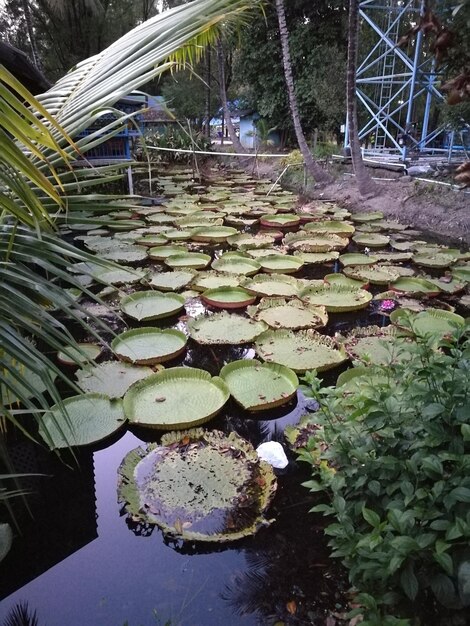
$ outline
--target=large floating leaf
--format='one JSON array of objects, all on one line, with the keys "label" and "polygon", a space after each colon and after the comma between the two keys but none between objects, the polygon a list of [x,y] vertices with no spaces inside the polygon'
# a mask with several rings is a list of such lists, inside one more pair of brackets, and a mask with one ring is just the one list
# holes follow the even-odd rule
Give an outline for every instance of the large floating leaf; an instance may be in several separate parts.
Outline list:
[{"label": "large floating leaf", "polygon": [[303,267],[303,260],[298,257],[289,255],[274,254],[272,255],[265,256],[259,259],[259,262],[263,271],[267,273],[284,273],[284,274],[297,272]]},{"label": "large floating leaf", "polygon": [[391,239],[387,236],[379,234],[371,233],[369,234],[357,234],[352,237],[353,241],[357,244],[361,246],[375,248],[383,247],[389,244],[390,240]]},{"label": "large floating leaf", "polygon": [[206,432],[200,428],[178,433],[170,433],[162,437],[162,445],[150,444],[145,448],[138,448],[128,453],[119,469],[118,499],[132,519],[158,525],[166,535],[191,541],[226,542],[254,534],[260,527],[268,523],[263,514],[268,507],[276,489],[276,479],[270,464],[260,460],[252,445],[233,432],[228,436],[219,431]]},{"label": "large floating leaf", "polygon": [[122,397],[130,386],[134,383],[154,373],[152,369],[148,367],[132,365],[128,363],[116,361],[107,361],[98,365],[88,366],[76,372],[77,384],[84,392],[94,392],[104,394],[111,398],[118,398]]},{"label": "large floating leaf", "polygon": [[384,215],[381,211],[374,212],[360,212],[352,214],[351,219],[355,222],[367,222],[379,220],[383,219]]},{"label": "large floating leaf", "polygon": [[183,352],[186,346],[187,339],[184,333],[180,331],[172,329],[161,329],[150,327],[144,327],[125,331],[113,339],[111,346],[114,352],[121,360],[140,365],[150,365],[167,361],[177,357]]},{"label": "large floating leaf", "polygon": [[241,282],[241,285],[253,293],[264,296],[282,296],[286,297],[293,296],[297,296],[301,288],[301,283],[293,277],[281,274],[277,274],[267,275],[263,274],[257,276],[252,279],[248,279]]},{"label": "large floating leaf", "polygon": [[252,235],[246,233],[230,236],[227,241],[232,245],[241,250],[250,248],[255,249],[262,248],[270,246],[274,243],[275,239],[272,235],[264,234]]},{"label": "large floating leaf", "polygon": [[319,264],[323,264],[331,262],[337,260],[339,256],[339,252],[335,251],[322,253],[318,252],[309,252],[295,251],[294,255],[302,260],[306,264],[310,264],[314,265]]},{"label": "large floating leaf", "polygon": [[309,222],[304,226],[304,230],[313,233],[323,234],[321,233],[335,234],[346,238],[354,234],[355,230],[354,226],[343,221],[333,220],[327,221]]},{"label": "large floating leaf", "polygon": [[311,328],[316,328],[327,325],[328,317],[325,307],[311,305],[307,304],[296,298],[291,300],[286,300],[282,298],[263,298],[258,306],[252,306],[248,308],[247,312],[252,318],[266,323],[273,328],[284,328],[292,330],[297,330]]},{"label": "large floating leaf", "polygon": [[358,280],[351,278],[340,272],[328,274],[324,276],[324,282],[330,285],[336,285],[349,287],[357,289],[368,288],[369,284],[368,280]]},{"label": "large floating leaf", "polygon": [[187,247],[182,245],[164,245],[162,246],[153,247],[148,250],[148,255],[150,259],[157,260],[165,260],[167,257],[188,252]]},{"label": "large floating leaf", "polygon": [[431,335],[437,338],[441,338],[457,329],[456,328],[463,327],[465,323],[465,319],[461,316],[451,312],[438,309],[431,308],[423,311],[415,313],[401,309],[397,309],[390,314],[391,321],[395,324],[406,329],[412,328],[417,333],[421,335]]},{"label": "large floating leaf", "polygon": [[359,310],[366,307],[372,298],[372,294],[362,289],[357,289],[339,285],[330,285],[326,284],[323,286],[305,289],[300,294],[300,298],[304,301],[311,304],[325,306],[328,312],[347,312]]},{"label": "large floating leaf", "polygon": [[204,291],[208,289],[215,289],[221,287],[237,287],[240,283],[240,276],[238,275],[221,273],[214,271],[199,272],[192,282],[191,287],[197,290]]},{"label": "large floating leaf", "polygon": [[164,318],[175,314],[183,308],[186,299],[180,295],[172,293],[165,293],[157,291],[141,291],[124,297],[121,301],[120,305],[123,312],[130,317],[139,321],[146,321]]},{"label": "large floating leaf", "polygon": [[349,277],[356,280],[363,280],[374,285],[386,285],[398,279],[401,274],[400,271],[396,271],[393,267],[385,266],[375,265],[371,267],[365,266],[350,266],[344,268],[344,274]]},{"label": "large floating leaf", "polygon": [[191,337],[199,343],[204,344],[232,344],[234,345],[252,342],[257,336],[267,329],[267,325],[263,322],[253,320],[238,314],[231,314],[226,312],[222,312],[209,316],[202,316],[188,321],[188,327]]},{"label": "large floating leaf", "polygon": [[218,259],[217,259],[212,262],[212,268],[218,271],[241,275],[251,276],[260,270],[260,264],[253,259],[246,257],[240,257],[228,255],[224,255]]},{"label": "large floating leaf", "polygon": [[410,343],[403,340],[398,340],[396,336],[396,329],[390,326],[383,328],[375,326],[370,326],[352,330],[346,337],[344,343],[345,348],[351,358],[357,360],[367,363],[380,364],[389,364],[393,362],[401,361],[409,358],[410,354],[408,348]]},{"label": "large floating leaf", "polygon": [[201,297],[203,301],[211,306],[218,308],[230,309],[231,308],[242,308],[252,304],[256,300],[256,296],[241,287],[224,287],[226,286],[213,289],[209,289],[203,292]]},{"label": "large floating leaf", "polygon": [[205,370],[183,367],[175,367],[155,374],[136,383],[129,389],[124,398],[124,413],[131,423],[165,430],[182,429],[199,425],[207,421],[217,414],[229,398],[229,390],[223,381],[217,377],[213,377]]},{"label": "large floating leaf", "polygon": [[260,218],[260,224],[266,227],[287,228],[294,227],[300,223],[300,217],[294,214],[290,214],[282,213],[284,214],[268,215],[262,215]]},{"label": "large floating leaf", "polygon": [[282,242],[291,249],[306,252],[329,252],[335,250],[340,250],[348,245],[348,239],[334,234],[323,234],[325,235],[305,232],[299,232],[295,233],[288,233]]},{"label": "large floating leaf", "polygon": [[166,272],[161,272],[153,274],[149,282],[150,285],[162,291],[178,291],[189,285],[196,275],[196,271],[187,269],[188,270],[178,270]]},{"label": "large floating leaf", "polygon": [[345,253],[347,254],[340,255],[339,258],[340,263],[344,266],[349,266],[368,265],[372,265],[378,261],[377,257],[375,256],[358,253]]},{"label": "large floating leaf", "polygon": [[410,294],[416,294],[437,295],[439,292],[439,288],[431,282],[421,278],[409,277],[401,277],[390,284],[390,289],[400,292],[404,292]]},{"label": "large floating leaf", "polygon": [[446,268],[455,263],[456,259],[452,254],[447,254],[444,252],[421,252],[413,255],[412,259],[415,264],[425,267],[434,268]]},{"label": "large floating leaf", "polygon": [[182,267],[186,268],[201,269],[205,268],[211,261],[211,257],[207,254],[191,252],[168,256],[165,260],[165,262],[169,267],[178,268]]},{"label": "large floating leaf", "polygon": [[67,352],[63,351],[59,351],[57,355],[57,360],[63,364],[72,366],[78,364],[78,362],[83,363],[97,359],[100,355],[103,349],[100,345],[93,343],[80,343],[76,345],[78,347],[72,346],[67,347]]},{"label": "large floating leaf", "polygon": [[214,226],[207,228],[198,228],[191,232],[191,237],[194,241],[205,242],[221,242],[226,241],[228,237],[238,234],[238,232],[236,228],[224,226]]},{"label": "large floating leaf", "polygon": [[97,393],[89,393],[69,398],[63,401],[63,405],[68,417],[64,419],[64,413],[62,407],[54,405],[49,412],[44,415],[39,426],[39,433],[51,449],[92,444],[101,441],[112,434],[121,427],[125,419],[121,400],[111,400],[108,396]]},{"label": "large floating leaf", "polygon": [[97,281],[114,285],[120,285],[137,283],[146,276],[146,270],[138,269],[134,269],[123,265],[121,268],[111,269],[108,270],[101,268],[92,273],[93,278]]},{"label": "large floating leaf", "polygon": [[257,339],[255,345],[257,354],[265,361],[272,362],[284,365],[297,372],[303,372],[307,370],[314,369],[321,372],[333,368],[347,360],[347,356],[343,348],[338,349],[334,340],[313,330],[294,331],[278,330],[270,330],[260,335]]},{"label": "large floating leaf", "polygon": [[254,411],[269,409],[281,406],[287,402],[295,395],[299,382],[296,374],[290,369],[282,365],[271,363],[261,363],[256,360],[238,360],[224,366],[220,373],[221,378],[226,382],[231,394],[244,409]]}]

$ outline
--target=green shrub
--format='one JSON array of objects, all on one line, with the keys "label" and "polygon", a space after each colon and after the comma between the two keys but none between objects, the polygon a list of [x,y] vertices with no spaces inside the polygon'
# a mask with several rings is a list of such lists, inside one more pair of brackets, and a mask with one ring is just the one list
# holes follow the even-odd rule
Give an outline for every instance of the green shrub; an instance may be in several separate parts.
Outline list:
[{"label": "green shrub", "polygon": [[411,602],[432,606],[437,603],[449,609],[463,610],[470,603],[470,334],[468,328],[442,340],[437,351],[435,337],[417,337],[408,360],[381,366],[369,366],[362,375],[333,388],[323,388],[314,372],[305,376],[307,395],[316,398],[320,405],[319,411],[310,417],[309,438],[299,451],[300,459],[312,465],[313,478],[304,485],[314,492],[326,491],[332,500],[311,509],[334,518],[325,531],[331,538],[332,556],[340,558],[348,569],[351,582],[363,594],[358,596],[371,625],[404,624],[409,622],[383,616],[384,604],[392,612],[405,616],[420,613]]}]

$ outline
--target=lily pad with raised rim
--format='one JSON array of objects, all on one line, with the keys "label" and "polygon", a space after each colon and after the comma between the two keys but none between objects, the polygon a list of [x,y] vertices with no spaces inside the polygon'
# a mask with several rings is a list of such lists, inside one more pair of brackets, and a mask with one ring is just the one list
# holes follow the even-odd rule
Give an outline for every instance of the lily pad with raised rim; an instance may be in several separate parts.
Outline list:
[{"label": "lily pad with raised rim", "polygon": [[375,256],[358,253],[345,253],[347,254],[340,255],[339,258],[340,263],[345,267],[350,266],[367,265],[371,265],[375,264],[378,260]]},{"label": "lily pad with raised rim", "polygon": [[207,290],[202,293],[201,298],[205,303],[217,308],[231,309],[232,308],[242,308],[254,303],[257,297],[241,287],[228,287],[225,286]]},{"label": "lily pad with raised rim", "polygon": [[226,382],[231,394],[235,399],[245,410],[256,411],[271,409],[281,406],[286,403],[295,395],[299,382],[296,374],[290,369],[282,365],[270,363],[262,363],[256,360],[238,360],[224,366],[220,373],[221,378]]},{"label": "lily pad with raised rim", "polygon": [[344,346],[351,359],[358,360],[364,363],[383,364],[390,364],[393,362],[400,362],[409,358],[410,354],[407,348],[408,342],[404,339],[397,339],[397,335],[396,328],[390,326],[382,328],[375,326],[370,326],[355,329],[346,336],[344,342]]},{"label": "lily pad with raised rim", "polygon": [[337,260],[339,256],[339,252],[335,251],[322,253],[314,252],[309,252],[295,251],[294,256],[299,258],[307,265],[313,265],[329,263]]},{"label": "lily pad with raised rim", "polygon": [[121,310],[130,317],[138,321],[147,321],[160,319],[171,316],[182,310],[186,299],[179,294],[156,291],[143,291],[134,293],[124,297],[120,302]]},{"label": "lily pad with raised rim", "polygon": [[96,282],[101,282],[113,285],[128,285],[136,283],[144,279],[147,273],[147,270],[140,269],[136,269],[126,266],[122,266],[121,268],[111,269],[107,269],[99,268],[91,274],[93,278]]},{"label": "lily pad with raised rim", "polygon": [[308,232],[335,234],[339,236],[348,238],[356,231],[354,226],[343,221],[333,220],[328,221],[310,222],[304,226],[304,230]]},{"label": "lily pad with raised rim", "polygon": [[303,252],[323,252],[338,251],[344,249],[348,244],[348,239],[334,234],[324,234],[324,235],[300,231],[296,233],[288,233],[283,240],[284,245],[288,246],[291,250],[295,250]]},{"label": "lily pad with raised rim", "polygon": [[330,285],[336,285],[345,286],[358,289],[367,289],[369,285],[368,281],[362,280],[358,280],[351,278],[340,272],[336,273],[331,273],[324,276],[324,282]]},{"label": "lily pad with raised rim", "polygon": [[63,351],[59,351],[57,354],[57,360],[64,365],[74,366],[80,363],[85,363],[97,359],[100,355],[103,349],[101,345],[94,343],[78,343],[78,347],[69,346],[67,352]]},{"label": "lily pad with raised rim", "polygon": [[164,261],[168,257],[173,255],[182,254],[188,252],[187,246],[182,245],[163,245],[149,248],[148,253],[149,258],[155,260],[159,260]]},{"label": "lily pad with raised rim", "polygon": [[250,258],[234,257],[228,257],[224,255],[218,259],[217,259],[212,262],[212,268],[218,271],[235,274],[248,276],[256,274],[260,269],[260,264],[256,261]]},{"label": "lily pad with raised rim", "polygon": [[[107,395],[96,393],[90,393],[76,396],[63,400],[63,408],[55,405],[41,419],[39,430],[41,436],[51,449],[65,448],[71,446],[89,445],[101,441],[114,433],[125,423],[125,417],[121,400],[111,400]],[[67,418],[63,414],[63,409],[67,411]]]},{"label": "lily pad with raised rim", "polygon": [[226,241],[228,237],[238,234],[238,230],[235,228],[227,226],[214,226],[207,228],[198,228],[192,231],[191,236],[191,240],[199,242],[221,242]]},{"label": "lily pad with raised rim", "polygon": [[233,274],[227,274],[209,270],[210,271],[199,272],[190,285],[192,288],[199,291],[204,291],[208,289],[215,289],[221,287],[237,287],[240,283],[240,276]]},{"label": "lily pad with raised rim", "polygon": [[185,253],[168,256],[165,260],[166,265],[173,268],[177,268],[184,267],[182,268],[204,269],[212,261],[211,256],[202,253],[192,252]]},{"label": "lily pad with raised rim", "polygon": [[465,325],[465,319],[461,316],[451,312],[438,309],[430,308],[417,313],[401,309],[397,309],[390,314],[390,318],[393,324],[406,329],[412,329],[420,335],[432,335],[439,339]]},{"label": "lily pad with raised rim", "polygon": [[384,247],[389,244],[390,240],[389,236],[373,233],[368,234],[357,234],[352,237],[352,239],[357,245],[367,247],[373,248],[377,248]]},{"label": "lily pad with raised rim", "polygon": [[424,279],[415,277],[400,277],[389,285],[389,288],[394,291],[407,293],[408,294],[421,294],[430,296],[439,294],[439,288],[433,283]]},{"label": "lily pad with raised rim", "polygon": [[368,222],[372,221],[381,220],[384,218],[384,214],[379,211],[374,212],[360,212],[352,214],[351,217],[352,221],[357,222]]},{"label": "lily pad with raised rim", "polygon": [[452,254],[447,254],[444,252],[432,252],[428,253],[424,252],[413,254],[412,260],[415,264],[423,267],[436,268],[446,268],[455,263],[456,259]]},{"label": "lily pad with raised rim", "polygon": [[300,270],[304,264],[301,258],[289,255],[275,254],[259,258],[258,261],[261,266],[263,272],[270,273],[279,273],[283,274],[294,273]]},{"label": "lily pad with raised rim", "polygon": [[178,430],[188,428],[202,424],[214,417],[222,408],[228,399],[230,394],[226,384],[218,377],[212,377],[207,371],[195,368],[181,367],[175,367],[152,375],[134,384],[124,396],[124,412],[130,423],[142,426],[167,430]]},{"label": "lily pad with raised rim", "polygon": [[162,437],[161,445],[153,444],[133,450],[126,455],[119,469],[118,499],[133,520],[158,525],[168,537],[190,541],[223,542],[235,540],[254,534],[261,527],[270,523],[263,517],[276,489],[276,480],[272,466],[259,459],[252,445],[233,432],[227,435],[219,431],[206,432],[201,428],[177,433],[170,433]]},{"label": "lily pad with raised rim", "polygon": [[325,307],[311,305],[307,304],[296,298],[289,300],[282,298],[263,298],[258,306],[254,306],[248,307],[247,312],[249,316],[258,321],[263,321],[272,328],[283,328],[292,330],[296,330],[312,328],[318,328],[326,325],[328,321],[328,316]]},{"label": "lily pad with raised rim", "polygon": [[356,311],[367,307],[373,295],[363,289],[359,289],[338,285],[330,285],[326,284],[323,286],[305,289],[300,294],[300,298],[304,301],[310,304],[325,306],[328,312],[337,313]]},{"label": "lily pad with raised rim", "polygon": [[150,279],[149,284],[150,285],[162,291],[178,291],[189,285],[196,275],[196,271],[189,270],[178,270],[166,272],[161,272],[153,274]]},{"label": "lily pad with raised rim", "polygon": [[269,227],[284,228],[288,228],[296,226],[300,223],[300,216],[293,214],[281,213],[283,214],[269,215],[262,215],[260,218],[260,222],[262,226]]},{"label": "lily pad with raised rim", "polygon": [[173,329],[162,329],[151,327],[144,327],[125,331],[114,338],[111,344],[111,348],[118,358],[124,361],[140,365],[151,365],[164,362],[175,358],[184,352],[187,341],[186,335],[181,331]]},{"label": "lily pad with raised rim", "polygon": [[107,361],[98,365],[88,366],[80,369],[76,372],[77,384],[84,392],[91,393],[100,393],[106,395],[110,398],[121,398],[132,384],[154,373],[152,369],[148,367],[134,365],[120,361]]},{"label": "lily pad with raised rim", "polygon": [[282,274],[261,274],[251,279],[247,279],[241,282],[242,286],[253,293],[263,296],[274,297],[278,296],[282,297],[297,296],[301,288],[301,283],[296,279],[290,276]]},{"label": "lily pad with raised rim", "polygon": [[399,271],[395,271],[394,268],[387,266],[373,265],[375,266],[349,266],[344,268],[344,274],[352,279],[365,281],[374,285],[386,285],[398,279],[401,274]]},{"label": "lily pad with raised rim", "polygon": [[348,359],[343,347],[338,348],[334,340],[313,330],[292,331],[282,330],[269,330],[260,335],[255,342],[255,349],[257,353],[264,361],[277,363],[290,368],[296,372],[302,372],[315,369],[319,372],[334,368]]},{"label": "lily pad with raised rim", "polygon": [[263,322],[254,320],[238,314],[233,314],[226,312],[223,312],[208,316],[200,316],[188,321],[188,327],[191,337],[197,342],[201,344],[228,344],[233,345],[249,343],[269,327]]}]

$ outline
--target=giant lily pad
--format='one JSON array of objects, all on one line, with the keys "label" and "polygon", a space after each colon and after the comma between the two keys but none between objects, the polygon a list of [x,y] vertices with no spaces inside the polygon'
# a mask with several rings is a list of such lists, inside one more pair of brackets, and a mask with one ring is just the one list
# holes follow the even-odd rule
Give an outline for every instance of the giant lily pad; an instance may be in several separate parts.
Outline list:
[{"label": "giant lily pad", "polygon": [[254,534],[261,527],[268,523],[263,515],[276,489],[276,479],[270,464],[260,460],[252,445],[233,432],[228,436],[219,431],[206,432],[202,429],[193,429],[178,434],[172,433],[163,436],[161,445],[150,444],[145,448],[138,448],[128,453],[119,469],[118,497],[127,512],[133,519],[158,525],[166,535],[190,541],[226,542]]},{"label": "giant lily pad", "polygon": [[[108,396],[97,393],[91,393],[78,396],[74,396],[63,401],[62,406],[54,405],[41,419],[39,430],[41,436],[51,449],[93,444],[102,440],[114,433],[123,425],[125,418],[121,400],[111,400]],[[63,407],[67,413],[67,418],[63,414]]]},{"label": "giant lily pad", "polygon": [[206,272],[201,272],[196,276],[191,285],[192,288],[197,290],[204,291],[208,289],[215,289],[221,287],[237,287],[240,283],[240,278],[238,275],[221,273],[213,271],[204,271]]},{"label": "giant lily pad", "polygon": [[282,213],[284,214],[268,215],[262,215],[260,218],[260,222],[262,226],[274,227],[279,228],[288,228],[296,226],[300,223],[300,217],[294,214],[290,214]]},{"label": "giant lily pad", "polygon": [[255,249],[260,248],[271,246],[275,240],[272,236],[265,234],[251,235],[247,233],[243,233],[241,234],[233,235],[226,240],[232,245],[241,250],[251,248]]},{"label": "giant lily pad", "polygon": [[390,326],[383,328],[375,326],[371,326],[356,329],[347,334],[344,344],[345,348],[350,358],[361,361],[365,363],[382,364],[388,364],[409,358],[409,352],[407,349],[407,342],[404,340],[398,340],[396,336],[396,329]]},{"label": "giant lily pad", "polygon": [[67,352],[63,351],[59,351],[57,355],[57,360],[63,364],[73,366],[79,363],[83,363],[97,359],[100,355],[103,349],[100,345],[93,343],[80,343],[76,346],[70,346],[67,348]]},{"label": "giant lily pad", "polygon": [[102,267],[93,272],[92,276],[96,281],[116,285],[122,285],[126,284],[128,285],[141,281],[146,275],[146,270],[138,269],[134,269],[123,265],[121,268],[111,269],[103,269]]},{"label": "giant lily pad", "polygon": [[259,258],[258,262],[259,262],[263,271],[267,273],[280,273],[284,274],[296,272],[302,268],[304,262],[298,257],[289,255],[275,254]]},{"label": "giant lily pad", "polygon": [[416,313],[401,309],[397,309],[390,314],[391,321],[395,324],[406,329],[412,328],[417,333],[421,335],[431,335],[439,339],[461,327],[465,324],[465,319],[457,314],[439,309],[432,308]]},{"label": "giant lily pad", "polygon": [[212,378],[208,372],[200,369],[184,367],[175,367],[152,375],[134,384],[124,396],[124,410],[126,416],[132,424],[168,430],[175,429],[183,429],[201,424],[207,421],[217,414],[229,398],[229,391],[224,382],[218,377]]},{"label": "giant lily pad", "polygon": [[431,282],[421,278],[411,277],[401,277],[390,284],[390,289],[399,292],[404,292],[408,294],[422,294],[430,296],[439,294],[439,288]]},{"label": "giant lily pad", "polygon": [[164,318],[175,314],[183,308],[185,302],[185,298],[177,294],[160,292],[156,291],[147,291],[137,292],[124,297],[121,301],[120,305],[123,312],[130,317],[139,321],[146,321]]},{"label": "giant lily pad", "polygon": [[244,409],[251,411],[256,411],[275,408],[286,403],[295,395],[299,382],[295,373],[290,369],[282,365],[269,363],[261,363],[256,360],[239,360],[228,364],[223,367],[220,373],[221,378],[226,382],[231,394]]},{"label": "giant lily pad", "polygon": [[252,306],[248,308],[247,312],[253,319],[267,323],[271,328],[284,328],[292,330],[297,330],[311,328],[316,328],[327,325],[328,317],[325,307],[317,306],[307,304],[296,298],[291,300],[287,300],[283,298],[263,298],[258,306]]},{"label": "giant lily pad", "polygon": [[241,315],[224,312],[208,316],[202,316],[188,321],[188,327],[191,337],[200,344],[232,344],[234,345],[252,342],[257,336],[267,329],[267,325],[263,322],[250,319]]},{"label": "giant lily pad", "polygon": [[307,265],[312,265],[323,264],[331,262],[337,260],[339,256],[339,252],[335,251],[322,253],[313,252],[309,252],[295,251],[294,256],[299,258]]},{"label": "giant lily pad", "polygon": [[352,215],[351,219],[356,222],[367,222],[379,220],[383,219],[384,215],[381,211],[374,212],[359,212]]},{"label": "giant lily pad", "polygon": [[369,247],[374,248],[379,248],[388,245],[390,241],[390,237],[379,234],[371,233],[369,234],[357,234],[352,237],[353,241],[357,244],[361,246]]},{"label": "giant lily pad", "polygon": [[210,263],[211,257],[207,254],[192,252],[193,253],[188,253],[172,255],[166,258],[165,262],[169,267],[176,268],[185,267],[183,268],[203,269]]},{"label": "giant lily pad", "polygon": [[446,254],[444,250],[443,252],[423,252],[414,254],[412,258],[413,262],[418,265],[425,267],[434,268],[446,268],[455,263],[456,259],[452,254]]},{"label": "giant lily pad", "polygon": [[172,329],[166,329],[164,330],[152,327],[146,327],[128,330],[124,332],[114,338],[111,344],[112,349],[119,359],[135,364],[144,365],[150,365],[167,361],[177,357],[183,352],[186,346],[187,339],[184,333],[180,331]]},{"label": "giant lily pad", "polygon": [[164,260],[168,257],[174,255],[186,253],[188,251],[186,247],[182,245],[163,245],[161,246],[151,247],[148,251],[148,255],[150,259],[157,260]]},{"label": "giant lily pad", "polygon": [[463,265],[461,266],[455,266],[452,270],[452,274],[456,279],[467,282],[470,282],[470,266],[468,265]]},{"label": "giant lily pad", "polygon": [[365,281],[374,285],[386,285],[398,279],[401,274],[393,268],[389,266],[374,265],[370,267],[366,266],[349,266],[344,268],[344,274],[352,279]]},{"label": "giant lily pad", "polygon": [[213,261],[212,268],[218,271],[241,275],[249,276],[257,273],[260,269],[260,264],[254,260],[247,257],[246,258],[240,257],[222,255],[222,257]]},{"label": "giant lily pad", "polygon": [[150,367],[138,366],[123,362],[115,361],[107,361],[98,365],[88,366],[81,369],[76,372],[77,384],[84,392],[94,392],[104,394],[111,398],[118,398],[122,397],[130,386],[134,383],[154,373]]},{"label": "giant lily pad", "polygon": [[304,230],[309,232],[320,233],[318,234],[324,233],[335,234],[347,238],[353,234],[354,234],[355,230],[354,226],[343,221],[331,220],[327,221],[311,222],[305,225]]},{"label": "giant lily pad", "polygon": [[304,289],[300,294],[300,298],[304,301],[310,304],[325,306],[327,311],[337,313],[354,311],[362,309],[366,307],[372,298],[372,294],[365,290],[346,286],[325,284],[324,286]]},{"label": "giant lily pad", "polygon": [[196,274],[193,270],[188,269],[186,270],[179,270],[167,272],[161,272],[153,274],[149,282],[150,285],[162,291],[178,291],[188,285],[194,278]]},{"label": "giant lily pad", "polygon": [[194,241],[203,242],[221,242],[225,241],[229,237],[238,234],[238,232],[236,228],[225,226],[213,226],[206,228],[199,228],[192,231],[191,237]]},{"label": "giant lily pad", "polygon": [[320,234],[310,233],[303,231],[305,232],[288,233],[282,242],[290,248],[290,249],[305,252],[328,252],[342,249],[348,245],[348,239],[334,234]]},{"label": "giant lily pad", "polygon": [[353,266],[364,265],[372,265],[376,263],[378,259],[374,256],[358,253],[345,253],[347,254],[340,255],[339,258],[340,263],[345,267],[353,265]]},{"label": "giant lily pad", "polygon": [[281,364],[297,372],[303,372],[307,370],[314,369],[320,372],[333,368],[347,360],[347,356],[343,348],[338,349],[333,339],[323,335],[313,330],[292,331],[280,330],[269,330],[260,335],[256,340],[255,347],[257,354],[265,361]]},{"label": "giant lily pad", "polygon": [[202,300],[211,306],[218,308],[222,308],[226,309],[233,308],[240,308],[245,307],[251,304],[256,300],[256,296],[241,287],[224,287],[226,286],[204,291],[201,296]]},{"label": "giant lily pad", "polygon": [[286,297],[299,295],[298,294],[301,287],[301,283],[293,277],[282,274],[262,274],[250,279],[242,281],[241,285],[253,293],[264,296],[284,296]]}]

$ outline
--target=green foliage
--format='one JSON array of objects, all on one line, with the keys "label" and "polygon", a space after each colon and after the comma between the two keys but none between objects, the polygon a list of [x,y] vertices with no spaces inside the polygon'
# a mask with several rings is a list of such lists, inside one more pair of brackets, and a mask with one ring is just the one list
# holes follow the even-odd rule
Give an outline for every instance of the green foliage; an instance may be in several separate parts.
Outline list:
[{"label": "green foliage", "polygon": [[[150,146],[166,148],[174,150],[196,150],[207,151],[211,149],[211,140],[200,131],[193,130],[189,131],[185,130],[184,128],[174,124],[166,127],[159,131],[151,132],[145,135],[144,140],[146,146]],[[148,150],[152,162],[183,163],[190,162],[193,157],[191,153],[179,152],[171,152],[152,150]],[[137,158],[146,158],[145,149],[142,145],[138,150]]]},{"label": "green foliage", "polygon": [[405,624],[401,621],[383,621],[382,606],[392,606],[395,612],[411,613],[410,602],[417,600],[439,603],[449,609],[462,609],[470,604],[470,425],[470,333],[468,328],[441,341],[438,352],[432,338],[417,336],[408,361],[382,366],[369,366],[367,373],[339,387],[322,389],[315,373],[306,374],[307,394],[318,399],[320,408],[313,418],[318,428],[300,453],[300,459],[312,465],[313,478],[304,485],[313,492],[327,492],[331,498],[330,504],[320,504],[312,509],[334,518],[325,531],[331,538],[332,555],[341,559],[349,570],[350,580],[359,590],[371,594],[358,599],[372,620],[364,624]]}]

